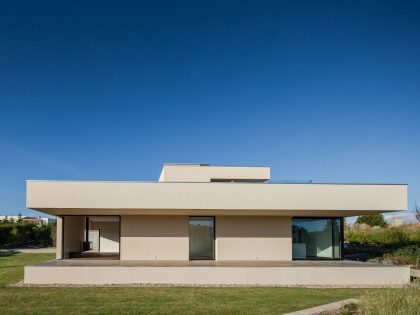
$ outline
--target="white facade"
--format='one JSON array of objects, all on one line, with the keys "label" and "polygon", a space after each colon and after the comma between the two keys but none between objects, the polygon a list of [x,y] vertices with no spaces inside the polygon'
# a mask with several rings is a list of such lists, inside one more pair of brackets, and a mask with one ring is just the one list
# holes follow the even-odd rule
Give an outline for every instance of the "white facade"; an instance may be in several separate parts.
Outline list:
[{"label": "white facade", "polygon": [[[340,279],[318,277],[317,271],[296,265],[285,266],[281,263],[301,259],[323,259],[342,260],[343,228],[343,217],[407,209],[407,185],[395,184],[354,184],[270,183],[270,167],[215,167],[201,164],[187,165],[165,164],[158,182],[36,181],[27,181],[27,207],[57,216],[57,259],[105,257],[127,263],[137,268],[128,269],[121,265],[104,266],[103,270],[117,266],[121,279],[102,275],[98,267],[92,275],[91,283],[126,283],[131,279],[144,279],[135,281],[155,283],[183,283],[179,277],[192,284],[218,283],[223,284],[285,284],[294,283],[320,284],[334,282]],[[395,268],[387,279],[368,278],[364,283],[388,283],[397,275],[400,283],[405,282],[407,272]],[[360,283],[368,270],[355,268],[337,269],[338,274],[346,270],[352,272],[347,283]],[[37,268],[27,268],[33,275],[24,278],[37,283],[37,277],[45,270]],[[213,261],[215,265],[207,265],[201,269],[187,263],[197,261]],[[383,276],[386,270],[376,269],[371,275]],[[65,268],[70,272],[69,266],[57,264],[50,268]],[[82,274],[89,273],[89,266],[79,270]],[[294,275],[290,279],[284,275],[292,270]],[[168,268],[161,268],[164,262],[169,263]],[[75,279],[77,283],[91,280]],[[157,263],[149,267],[148,262]],[[244,266],[248,262],[258,263]],[[59,281],[53,277],[48,281]]]}]

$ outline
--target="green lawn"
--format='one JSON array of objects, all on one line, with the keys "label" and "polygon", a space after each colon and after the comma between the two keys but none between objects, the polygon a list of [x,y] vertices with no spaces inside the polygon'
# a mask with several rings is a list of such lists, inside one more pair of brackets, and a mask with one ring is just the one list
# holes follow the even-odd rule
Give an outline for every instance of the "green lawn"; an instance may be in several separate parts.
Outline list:
[{"label": "green lawn", "polygon": [[280,314],[349,298],[357,297],[364,293],[367,289],[324,289],[252,287],[224,288],[186,287],[125,287],[59,288],[29,287],[25,288],[15,287],[7,287],[7,284],[23,279],[23,266],[29,264],[53,258],[53,254],[23,254],[5,255],[0,253],[0,314],[48,314],[55,313],[59,314],[70,312],[78,314],[194,314]]}]

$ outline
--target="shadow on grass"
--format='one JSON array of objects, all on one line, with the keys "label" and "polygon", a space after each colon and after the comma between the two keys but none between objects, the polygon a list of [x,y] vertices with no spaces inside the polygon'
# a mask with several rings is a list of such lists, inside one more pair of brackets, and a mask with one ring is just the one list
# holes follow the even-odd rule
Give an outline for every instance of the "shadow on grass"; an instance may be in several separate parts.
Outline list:
[{"label": "shadow on grass", "polygon": [[20,268],[25,266],[23,265],[6,265],[4,266],[0,266],[0,269],[15,268]]},{"label": "shadow on grass", "polygon": [[5,257],[13,256],[14,255],[18,254],[18,252],[5,250],[0,250],[0,258]]}]

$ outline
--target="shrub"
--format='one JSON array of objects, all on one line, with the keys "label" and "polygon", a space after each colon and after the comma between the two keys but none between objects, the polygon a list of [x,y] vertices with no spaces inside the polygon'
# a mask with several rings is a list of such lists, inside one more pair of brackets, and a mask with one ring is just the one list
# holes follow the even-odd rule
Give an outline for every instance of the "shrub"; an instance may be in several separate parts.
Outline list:
[{"label": "shrub", "polygon": [[396,258],[397,259],[405,260],[408,264],[415,265],[417,266],[420,261],[420,246],[418,245],[410,245],[412,246],[408,246],[398,249],[392,253],[392,256]]},{"label": "shrub", "polygon": [[53,239],[51,238],[52,230],[55,229],[55,225],[51,224],[44,226],[39,226],[33,223],[27,223],[23,222],[17,223],[12,223],[9,222],[5,223],[0,223],[0,248],[14,247],[18,247],[28,245],[32,245],[49,246],[53,245]]},{"label": "shrub", "polygon": [[387,253],[382,256],[383,257],[379,257],[373,258],[368,260],[368,262],[373,262],[386,264],[401,265],[409,265],[410,263],[410,258],[408,257],[398,256],[393,254]]},{"label": "shrub", "polygon": [[345,256],[350,259],[367,260],[374,262],[397,264],[406,264],[417,265],[420,261],[420,227],[413,225],[404,225],[399,227],[385,228],[374,227],[364,224],[356,224],[345,229],[345,240],[349,243],[345,249]]},{"label": "shrub", "polygon": [[386,227],[387,225],[385,220],[383,214],[379,213],[380,214],[365,215],[359,216],[357,219],[356,223],[361,224],[366,224],[370,226],[373,226]]},{"label": "shrub", "polygon": [[383,228],[375,227],[371,227],[365,224],[356,224],[351,228],[347,229],[345,232],[345,240],[351,243],[366,244],[383,245],[392,246],[396,245],[400,246],[405,245],[411,243],[417,243],[417,237],[420,237],[416,233],[420,234],[420,228],[416,227],[416,231],[410,227],[409,229],[402,227]]},{"label": "shrub", "polygon": [[412,225],[406,225],[405,224],[404,229],[409,235],[409,242],[412,244],[420,244],[420,227],[419,227],[414,224],[410,224]]}]

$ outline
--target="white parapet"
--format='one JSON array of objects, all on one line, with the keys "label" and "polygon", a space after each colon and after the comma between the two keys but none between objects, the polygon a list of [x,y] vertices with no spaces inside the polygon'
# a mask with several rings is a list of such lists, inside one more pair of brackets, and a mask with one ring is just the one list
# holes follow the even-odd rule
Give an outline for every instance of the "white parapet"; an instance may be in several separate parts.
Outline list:
[{"label": "white parapet", "polygon": [[324,267],[316,266],[254,266],[250,265],[228,266],[180,266],[156,265],[146,264],[142,266],[124,265],[109,266],[105,265],[91,266],[87,265],[71,266],[49,266],[35,265],[25,267],[25,284],[63,284],[88,285],[137,284],[190,285],[250,285],[283,286],[337,286],[341,287],[356,286],[362,287],[375,286],[400,286],[410,282],[410,268],[403,266],[381,266],[373,264],[360,265],[356,263],[354,266],[350,265]]}]

